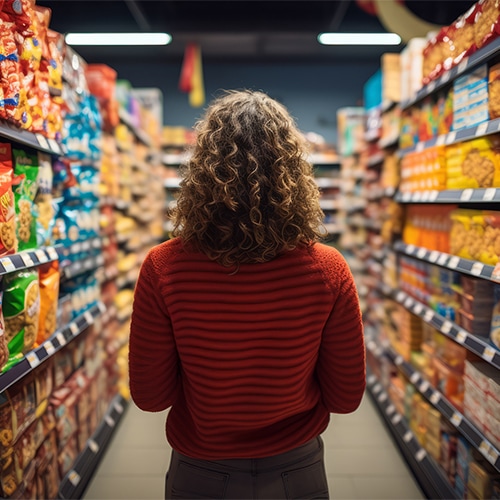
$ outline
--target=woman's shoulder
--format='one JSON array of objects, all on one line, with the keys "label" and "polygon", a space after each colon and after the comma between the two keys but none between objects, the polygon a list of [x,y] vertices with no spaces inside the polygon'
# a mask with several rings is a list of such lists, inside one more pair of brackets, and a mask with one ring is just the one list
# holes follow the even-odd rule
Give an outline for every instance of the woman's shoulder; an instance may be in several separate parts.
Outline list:
[{"label": "woman's shoulder", "polygon": [[333,277],[337,279],[342,275],[349,272],[349,268],[347,262],[341,252],[332,246],[318,242],[308,247],[308,252],[316,265],[320,266],[323,272],[333,278]]}]

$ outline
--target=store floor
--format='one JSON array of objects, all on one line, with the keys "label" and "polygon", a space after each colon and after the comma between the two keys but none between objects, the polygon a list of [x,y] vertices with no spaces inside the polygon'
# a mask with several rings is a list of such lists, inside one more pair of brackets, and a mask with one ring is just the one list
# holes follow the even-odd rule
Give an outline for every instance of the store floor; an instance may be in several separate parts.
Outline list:
[{"label": "store floor", "polygon": [[[333,499],[364,499],[368,500],[386,499],[413,500],[425,498],[417,484],[368,395],[365,396],[359,409],[351,415],[333,415],[329,427],[323,435],[325,446],[325,458],[331,497]],[[170,450],[164,438],[165,411],[156,415],[139,411],[131,402],[98,469],[84,496],[85,500],[123,499],[143,500],[163,498],[165,472],[169,464]]]}]

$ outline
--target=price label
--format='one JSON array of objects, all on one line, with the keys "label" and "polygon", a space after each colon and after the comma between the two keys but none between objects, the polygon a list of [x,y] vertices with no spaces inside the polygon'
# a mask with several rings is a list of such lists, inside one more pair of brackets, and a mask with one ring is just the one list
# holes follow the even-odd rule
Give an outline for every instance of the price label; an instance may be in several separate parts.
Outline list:
[{"label": "price label", "polygon": [[406,192],[402,194],[402,201],[405,202],[409,202],[411,198],[411,194],[410,192]]},{"label": "price label", "polygon": [[123,406],[118,402],[115,402],[114,405],[114,407],[119,414],[122,414],[124,410]]},{"label": "price label", "polygon": [[460,201],[468,201],[471,199],[473,194],[473,190],[471,189],[464,189],[461,194],[460,197]]},{"label": "price label", "polygon": [[489,122],[486,122],[479,124],[476,129],[476,137],[485,135],[487,131],[488,123]]},{"label": "price label", "polygon": [[30,254],[28,253],[21,253],[19,254],[21,258],[21,259],[26,267],[31,267],[35,266],[35,264]]},{"label": "price label", "polygon": [[456,333],[455,339],[458,343],[463,344],[465,343],[467,336],[467,332],[461,329]]},{"label": "price label", "polygon": [[430,310],[432,309],[427,309],[424,315],[424,321],[428,323],[432,322],[432,321],[434,317],[434,311]]},{"label": "price label", "polygon": [[480,276],[484,269],[484,264],[479,262],[476,262],[472,265],[471,270],[471,274],[478,276]]},{"label": "price label", "polygon": [[455,131],[448,133],[446,136],[446,143],[447,145],[452,143],[455,142],[456,136],[456,131]]},{"label": "price label", "polygon": [[26,354],[26,358],[31,368],[33,369],[40,364],[40,359],[39,359],[34,351],[31,351]]},{"label": "price label", "polygon": [[424,248],[420,248],[417,252],[417,257],[421,259],[422,259],[426,256],[427,252],[428,251]]},{"label": "price label", "polygon": [[419,388],[420,392],[425,393],[429,387],[429,382],[425,380],[420,384]]},{"label": "price label", "polygon": [[438,199],[439,195],[439,191],[434,190],[430,192],[429,200],[430,202],[434,202]]},{"label": "price label", "polygon": [[451,330],[453,325],[452,324],[450,321],[445,321],[442,325],[440,331],[445,334],[449,334]]},{"label": "price label", "polygon": [[416,315],[420,315],[421,314],[423,309],[423,305],[419,303],[415,304],[413,311]]},{"label": "price label", "polygon": [[448,265],[448,267],[452,269],[456,269],[460,261],[460,258],[456,256],[454,256],[449,260]]},{"label": "price label", "polygon": [[482,356],[483,358],[484,359],[490,362],[492,361],[497,351],[490,346],[486,346],[484,349]]},{"label": "price label", "polygon": [[444,253],[440,255],[437,261],[437,264],[441,266],[444,266],[446,264],[448,257],[449,256]]},{"label": "price label", "polygon": [[402,302],[404,299],[406,295],[404,292],[400,291],[399,291],[396,296],[396,300],[399,302]]},{"label": "price label", "polygon": [[50,146],[50,149],[57,154],[61,154],[61,150],[58,143],[53,139],[48,139],[48,142]]},{"label": "price label", "polygon": [[377,383],[373,388],[373,392],[374,394],[378,394],[381,390],[382,388],[380,384],[381,383]]},{"label": "price label", "polygon": [[450,420],[452,424],[458,427],[462,421],[463,418],[462,415],[456,412],[452,415],[452,416]]},{"label": "price label", "polygon": [[425,191],[422,193],[421,200],[423,202],[427,202],[429,201],[430,193],[429,191]]},{"label": "price label", "polygon": [[56,249],[52,247],[49,247],[46,249],[49,256],[50,260],[58,260],[58,255]]},{"label": "price label", "polygon": [[100,448],[96,441],[92,439],[89,439],[87,443],[90,450],[95,454],[97,454]]},{"label": "price label", "polygon": [[411,376],[410,375],[410,380],[412,384],[416,384],[417,383],[419,379],[419,375],[418,372],[413,372]]},{"label": "price label", "polygon": [[427,87],[429,93],[432,93],[434,90],[436,86],[436,81],[434,80],[430,82]]},{"label": "price label", "polygon": [[109,415],[106,415],[104,420],[110,427],[114,427],[116,423],[114,419]]},{"label": "price label", "polygon": [[378,400],[381,404],[382,403],[386,401],[388,396],[387,395],[385,392],[383,392],[379,395]]},{"label": "price label", "polygon": [[431,263],[435,263],[440,255],[440,253],[436,251],[432,251],[429,256],[429,260]]},{"label": "price label", "polygon": [[370,375],[367,379],[368,384],[371,385],[376,382],[376,376],[372,374],[373,375]]},{"label": "price label", "polygon": [[489,443],[487,441],[483,440],[482,440],[479,447],[479,451],[486,457],[488,457],[490,453],[491,447]]},{"label": "price label", "polygon": [[79,332],[80,331],[78,325],[75,323],[73,322],[69,324],[69,328],[73,336],[76,336]]},{"label": "price label", "polygon": [[92,325],[94,322],[94,318],[90,312],[88,311],[87,310],[84,314],[85,321],[86,321],[88,325]]},{"label": "price label", "polygon": [[397,425],[402,419],[401,415],[398,413],[397,413],[392,417],[391,421],[393,425]]},{"label": "price label", "polygon": [[484,193],[483,196],[483,201],[491,201],[495,199],[497,190],[496,188],[487,188]]},{"label": "price label", "polygon": [[399,356],[396,356],[395,360],[395,364],[398,366],[402,365],[404,361],[403,357],[401,355],[397,355]]},{"label": "price label", "polygon": [[0,259],[0,263],[2,264],[5,269],[6,272],[9,273],[15,271],[16,269],[12,261],[9,257],[5,257],[7,258]]},{"label": "price label", "polygon": [[413,201],[417,203],[421,201],[422,197],[422,193],[419,191],[418,191],[413,194],[412,202]]},{"label": "price label", "polygon": [[460,63],[457,68],[457,75],[464,72],[467,68],[468,64],[468,58],[464,58]]},{"label": "price label", "polygon": [[44,136],[40,134],[36,134],[37,141],[40,147],[47,150],[50,149],[47,140]]},{"label": "price label", "polygon": [[423,460],[426,456],[427,453],[425,449],[422,448],[418,450],[418,451],[415,455],[416,460],[419,462]]},{"label": "price label", "polygon": [[62,332],[58,332],[56,336],[56,338],[61,346],[63,346],[67,343],[65,338]]},{"label": "price label", "polygon": [[392,415],[395,411],[395,406],[393,404],[389,404],[386,409],[386,413],[388,416]]},{"label": "price label", "polygon": [[430,398],[431,403],[435,405],[440,401],[441,396],[439,392],[435,391],[434,391]]},{"label": "price label", "polygon": [[405,443],[409,443],[411,440],[413,436],[412,432],[409,429],[408,432],[407,430],[403,436],[403,440]]},{"label": "price label", "polygon": [[74,254],[78,253],[83,250],[81,250],[81,243],[79,242],[75,243],[71,246],[71,253]]},{"label": "price label", "polygon": [[491,448],[487,458],[492,465],[496,465],[497,459],[498,461],[499,454],[497,450],[493,448]]},{"label": "price label", "polygon": [[48,258],[44,250],[40,249],[36,249],[38,250],[35,250],[35,254],[40,263],[46,263],[48,260]]},{"label": "price label", "polygon": [[48,355],[50,356],[55,353],[55,348],[50,340],[47,340],[43,345]]},{"label": "price label", "polygon": [[406,248],[406,252],[408,255],[412,255],[414,252],[416,248],[415,246],[410,244]]},{"label": "price label", "polygon": [[404,300],[404,305],[408,310],[411,307],[414,301],[413,300],[411,297],[407,297],[405,301]]},{"label": "price label", "polygon": [[72,485],[75,487],[80,483],[81,479],[80,475],[76,472],[77,471],[72,470],[68,473],[68,478]]},{"label": "price label", "polygon": [[446,135],[441,135],[437,137],[436,144],[437,146],[441,146],[445,144],[446,139]]}]

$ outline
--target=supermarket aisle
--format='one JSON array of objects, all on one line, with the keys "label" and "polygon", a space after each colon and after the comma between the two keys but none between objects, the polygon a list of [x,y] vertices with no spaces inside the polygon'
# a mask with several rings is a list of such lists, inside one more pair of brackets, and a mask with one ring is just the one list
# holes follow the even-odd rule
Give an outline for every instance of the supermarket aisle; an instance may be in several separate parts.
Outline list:
[{"label": "supermarket aisle", "polygon": [[[416,500],[424,497],[391,438],[368,395],[365,395],[360,408],[352,415],[334,415],[328,429],[324,434],[326,461],[331,497],[338,500],[346,499],[371,500],[383,499]],[[161,499],[163,494],[164,476],[169,461],[170,451],[163,436],[165,413],[151,414],[141,412],[131,403],[117,432],[84,498],[88,500],[121,499]]]}]

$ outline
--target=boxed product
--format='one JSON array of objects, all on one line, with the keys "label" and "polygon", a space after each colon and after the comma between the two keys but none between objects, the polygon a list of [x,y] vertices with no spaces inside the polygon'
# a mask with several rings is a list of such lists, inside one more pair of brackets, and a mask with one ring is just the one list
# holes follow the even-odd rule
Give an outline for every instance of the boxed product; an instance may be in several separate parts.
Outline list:
[{"label": "boxed product", "polygon": [[462,372],[453,369],[440,360],[435,358],[433,362],[435,370],[435,386],[457,409],[461,410],[463,405],[464,391],[464,384]]},{"label": "boxed product", "polygon": [[427,42],[425,38],[412,38],[407,43],[405,47],[400,54],[400,74],[401,80],[400,85],[401,101],[411,99],[422,86],[423,68],[423,51]]},{"label": "boxed product", "polygon": [[451,484],[454,485],[456,474],[456,460],[457,440],[458,436],[457,432],[453,429],[445,422],[443,422],[443,426],[441,438],[441,464]]},{"label": "boxed product", "polygon": [[490,334],[490,341],[496,348],[500,349],[500,285],[496,284],[493,291],[493,302],[491,323]]},{"label": "boxed product", "polygon": [[477,7],[474,26],[474,36],[475,44],[478,49],[489,43],[494,39],[498,37],[500,33],[500,3],[496,0],[479,0],[477,3]]},{"label": "boxed product", "polygon": [[399,53],[384,53],[381,57],[382,83],[382,101],[400,102],[401,98],[401,78],[400,55]]},{"label": "boxed product", "polygon": [[453,130],[458,130],[476,125],[489,119],[488,104],[488,67],[484,65],[458,78],[453,83]]},{"label": "boxed product", "polygon": [[457,439],[457,474],[461,479],[464,485],[467,485],[469,464],[473,458],[473,447],[466,438],[460,435]]},{"label": "boxed product", "polygon": [[468,482],[467,483],[468,492],[472,494],[470,498],[489,499],[492,497],[493,487],[493,481],[499,479],[500,477],[499,473],[492,467],[488,463],[484,462],[479,463],[476,461],[472,461],[469,466]]},{"label": "boxed product", "polygon": [[484,435],[491,443],[495,448],[500,449],[500,422],[499,413],[491,413],[487,411],[486,414],[486,421],[484,431]]}]

